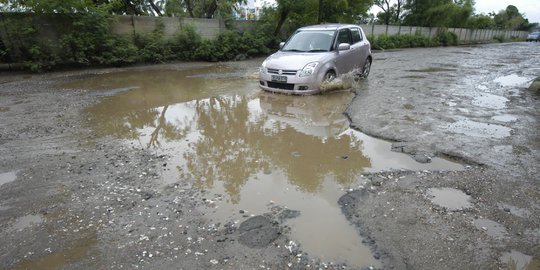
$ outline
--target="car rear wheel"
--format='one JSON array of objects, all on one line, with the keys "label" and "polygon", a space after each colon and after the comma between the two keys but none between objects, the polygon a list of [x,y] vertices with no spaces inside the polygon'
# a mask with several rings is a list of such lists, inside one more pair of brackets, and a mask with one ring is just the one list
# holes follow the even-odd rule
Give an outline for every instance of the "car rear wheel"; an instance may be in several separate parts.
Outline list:
[{"label": "car rear wheel", "polygon": [[360,77],[365,79],[366,78],[367,78],[370,72],[371,68],[372,61],[371,58],[367,58],[365,63],[362,69],[362,73],[361,73]]}]

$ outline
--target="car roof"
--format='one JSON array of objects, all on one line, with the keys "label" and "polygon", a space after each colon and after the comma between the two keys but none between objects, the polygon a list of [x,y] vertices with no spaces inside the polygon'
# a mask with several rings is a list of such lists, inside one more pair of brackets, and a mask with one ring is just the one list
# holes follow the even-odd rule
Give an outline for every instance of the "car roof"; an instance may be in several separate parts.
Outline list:
[{"label": "car roof", "polygon": [[314,25],[302,27],[297,30],[336,30],[344,28],[348,28],[355,27],[359,28],[359,26],[358,25],[350,24],[321,24],[317,25]]}]

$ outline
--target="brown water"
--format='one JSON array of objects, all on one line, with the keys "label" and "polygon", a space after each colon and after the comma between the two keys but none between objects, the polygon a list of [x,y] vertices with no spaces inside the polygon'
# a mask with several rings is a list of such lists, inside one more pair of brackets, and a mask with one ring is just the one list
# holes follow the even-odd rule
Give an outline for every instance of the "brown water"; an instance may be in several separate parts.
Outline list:
[{"label": "brown water", "polygon": [[357,188],[364,184],[362,173],[395,169],[426,170],[460,170],[462,166],[443,159],[434,158],[431,163],[421,165],[405,154],[390,151],[391,143],[373,138],[349,128],[349,123],[343,112],[354,96],[350,91],[331,92],[324,95],[303,97],[271,94],[259,91],[257,80],[245,77],[230,67],[214,66],[191,71],[173,70],[130,71],[99,75],[76,81],[60,87],[91,90],[104,96],[98,104],[88,110],[90,125],[100,136],[112,135],[137,145],[170,155],[170,161],[177,169],[165,171],[160,181],[165,185],[192,178],[196,187],[210,192],[214,202],[206,209],[216,223],[244,219],[245,213],[256,215],[269,212],[273,205],[301,211],[301,216],[287,221],[291,229],[290,237],[312,256],[325,261],[343,261],[356,266],[380,265],[342,214],[337,204],[338,199],[348,188]]},{"label": "brown water", "polygon": [[[20,263],[13,267],[12,270],[34,269],[51,270],[63,269],[73,263],[78,261],[92,253],[95,252],[95,248],[97,244],[97,237],[95,233],[91,233],[84,238],[80,239],[72,246],[64,250],[52,251],[47,255],[38,258],[34,260],[27,260]],[[96,266],[95,261],[93,266]]]},{"label": "brown water", "polygon": [[500,259],[502,262],[506,264],[508,270],[536,270],[540,269],[540,258],[538,258],[527,255],[515,250],[512,250],[503,254]]}]

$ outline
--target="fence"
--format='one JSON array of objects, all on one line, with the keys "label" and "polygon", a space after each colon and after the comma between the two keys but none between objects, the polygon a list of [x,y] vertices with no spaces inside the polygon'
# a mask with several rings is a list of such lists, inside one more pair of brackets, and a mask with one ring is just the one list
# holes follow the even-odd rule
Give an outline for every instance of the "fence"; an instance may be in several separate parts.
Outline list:
[{"label": "fence", "polygon": [[167,36],[172,36],[185,25],[191,25],[201,37],[208,39],[212,39],[218,36],[225,28],[225,26],[221,20],[217,19],[182,18],[166,17],[131,16],[113,16],[111,27],[113,33],[120,34],[144,34],[153,31],[156,27],[158,20],[164,24],[164,34]]},{"label": "fence", "polygon": [[[13,31],[25,31],[16,27],[10,30],[5,26],[9,23],[28,21],[36,28],[35,37],[38,41],[49,44],[59,44],[61,39],[65,34],[73,31],[73,18],[60,14],[39,15],[28,13],[0,13],[0,54],[3,47],[12,49],[8,51],[14,60],[24,42],[13,37]],[[226,30],[223,20],[217,19],[179,18],[169,17],[125,16],[113,16],[110,25],[112,32],[121,35],[145,34],[153,31],[159,23],[163,23],[165,36],[172,36],[188,24],[202,37],[208,39],[213,39]],[[524,31],[511,31],[488,29],[449,28],[448,31],[455,33],[461,44],[467,44],[493,41],[497,36],[505,39],[516,38],[525,39],[528,33]],[[366,34],[377,36],[383,34],[391,35],[406,34],[418,34],[429,37],[435,37],[439,29],[435,27],[395,26],[376,25],[362,25]],[[231,25],[239,31],[254,31],[257,22],[251,21],[236,21]],[[51,50],[55,53],[60,54],[62,50],[61,46],[51,46]]]},{"label": "fence", "polygon": [[[455,28],[449,28],[448,31],[456,34],[461,45],[462,44],[485,42],[493,41],[495,37],[503,37],[504,39],[517,38],[526,39],[528,32],[524,31],[513,31],[490,29],[477,29]],[[410,34],[414,34],[418,33],[424,36],[434,38],[439,28],[435,27],[398,26],[382,25],[361,25],[367,35],[372,35],[376,36],[384,34],[389,35]]]}]

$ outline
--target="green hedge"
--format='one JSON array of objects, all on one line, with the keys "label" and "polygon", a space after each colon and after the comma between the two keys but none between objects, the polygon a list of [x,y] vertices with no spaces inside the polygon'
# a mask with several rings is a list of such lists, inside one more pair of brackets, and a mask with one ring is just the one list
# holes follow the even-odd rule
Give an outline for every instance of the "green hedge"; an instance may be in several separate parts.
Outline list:
[{"label": "green hedge", "polygon": [[136,34],[132,36],[126,36],[116,35],[110,32],[108,15],[92,14],[81,14],[79,15],[67,15],[71,24],[70,30],[60,36],[58,42],[54,43],[36,39],[39,28],[35,26],[31,18],[23,19],[7,19],[0,22],[0,27],[6,28],[10,40],[14,41],[10,44],[0,43],[0,58],[2,62],[15,63],[24,63],[26,68],[35,71],[40,71],[52,68],[59,65],[82,66],[95,65],[105,65],[118,66],[137,62],[160,63],[168,61],[188,60],[219,61],[240,60],[255,56],[268,54],[270,50],[266,45],[266,38],[263,36],[228,30],[221,34],[214,40],[202,39],[190,25],[185,25],[172,37],[166,37],[164,33],[164,24],[158,20],[155,30],[147,34]]},{"label": "green hedge", "polygon": [[413,34],[409,34],[393,35],[391,36],[384,34],[376,36],[371,35],[368,38],[370,41],[373,49],[380,50],[402,48],[425,47],[446,46],[450,46],[459,45],[459,43],[457,35],[453,33],[443,29],[438,32],[434,38],[430,38],[422,35],[419,33]]}]

